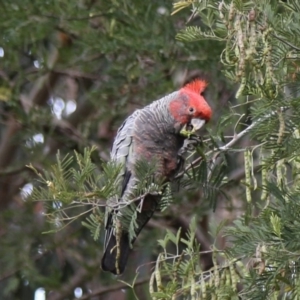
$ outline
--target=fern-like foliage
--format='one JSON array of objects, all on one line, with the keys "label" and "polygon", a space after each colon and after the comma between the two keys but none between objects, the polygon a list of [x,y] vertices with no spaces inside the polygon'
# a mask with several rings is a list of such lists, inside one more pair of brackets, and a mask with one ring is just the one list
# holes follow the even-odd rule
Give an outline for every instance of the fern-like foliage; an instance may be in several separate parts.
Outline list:
[{"label": "fern-like foliage", "polygon": [[272,202],[267,208],[263,209],[260,215],[247,221],[240,219],[235,222],[235,225],[226,229],[226,233],[231,239],[235,246],[228,250],[231,256],[235,256],[244,253],[243,258],[251,258],[249,262],[250,270],[249,277],[244,278],[245,282],[244,294],[250,293],[253,299],[266,299],[275,294],[283,296],[287,299],[293,299],[298,293],[298,282],[297,277],[299,273],[299,224],[298,220],[300,211],[299,192],[290,192],[283,187],[279,187],[273,183],[268,183],[265,188],[269,191],[272,198]]},{"label": "fern-like foliage", "polygon": [[74,152],[74,155],[67,155],[61,159],[58,152],[56,164],[52,165],[50,169],[41,173],[31,165],[29,167],[35,171],[39,178],[38,183],[30,197],[34,201],[43,201],[47,204],[47,215],[48,219],[53,225],[53,231],[58,230],[62,228],[66,225],[82,216],[89,214],[87,221],[82,224],[90,229],[95,239],[99,237],[99,232],[103,217],[103,213],[98,208],[105,205],[106,199],[119,196],[120,191],[116,187],[121,166],[115,164],[111,162],[102,165],[102,172],[98,171],[96,166],[91,160],[91,155],[95,148],[90,149],[85,149],[83,155]]},{"label": "fern-like foliage", "polygon": [[[58,156],[57,163],[49,170],[41,174],[31,166],[38,174],[40,181],[32,195],[33,200],[43,200],[49,203],[48,215],[56,230],[69,222],[87,214],[83,225],[90,229],[95,239],[99,238],[99,231],[104,216],[99,207],[106,206],[122,224],[123,228],[129,232],[130,239],[134,238],[143,201],[148,194],[161,198],[157,208],[163,210],[178,199],[188,207],[187,193],[197,193],[201,201],[199,208],[192,207],[193,213],[200,215],[206,206],[215,207],[217,197],[226,194],[229,183],[227,171],[231,164],[239,164],[243,180],[239,182],[239,199],[243,204],[244,212],[225,232],[232,245],[221,251],[212,246],[213,268],[204,271],[199,262],[202,248],[195,240],[196,222],[192,221],[188,237],[182,237],[180,232],[167,231],[165,239],[158,241],[164,250],[158,257],[150,282],[150,293],[153,299],[241,299],[294,299],[300,297],[299,286],[299,240],[300,190],[299,186],[300,162],[300,103],[299,98],[300,6],[297,1],[254,0],[192,1],[174,2],[174,13],[191,8],[190,21],[197,17],[198,23],[190,25],[177,34],[180,41],[199,42],[210,39],[223,44],[223,49],[220,59],[223,73],[232,84],[237,86],[236,99],[238,105],[230,107],[230,113],[220,118],[209,136],[204,137],[204,142],[185,149],[185,166],[176,176],[173,182],[166,184],[155,177],[156,162],[139,161],[136,165],[136,175],[138,179],[125,196],[121,197],[120,171],[123,167],[110,162],[96,167],[91,161],[90,156],[93,149],[85,151],[83,156],[76,153],[62,159]],[[166,251],[168,243],[172,243],[178,252],[174,255]],[[230,135],[224,133],[230,124],[235,126]],[[246,135],[251,137],[246,142],[238,144]],[[242,114],[239,107],[245,108]]]},{"label": "fern-like foliage", "polygon": [[[214,265],[210,270],[203,271],[199,262],[200,247],[195,238],[196,229],[197,225],[196,218],[193,218],[188,232],[186,238],[181,237],[181,229],[175,234],[168,231],[164,239],[158,241],[164,250],[158,257],[155,268],[150,279],[150,292],[153,299],[175,299],[180,296],[183,299],[238,299],[238,291],[237,286],[240,281],[242,272],[247,272],[239,260],[232,261],[222,252],[215,249],[212,250]],[[177,250],[176,256],[166,252],[166,248],[169,242],[174,244]],[[180,243],[184,244],[185,248],[182,252],[178,251]],[[221,256],[223,259],[223,264],[219,265],[217,261]]]},{"label": "fern-like foliage", "polygon": [[[195,245],[192,251],[190,240],[180,240],[185,246],[183,253],[171,256],[166,252],[167,242],[171,241],[178,246],[180,239],[169,231],[164,240],[159,242],[166,251],[159,256],[150,284],[153,298],[160,299],[164,298],[173,299],[180,295],[185,299],[296,299],[300,297],[298,279],[300,275],[299,262],[299,201],[300,197],[299,180],[300,169],[299,158],[299,126],[300,122],[299,81],[299,53],[300,49],[299,28],[300,5],[296,0],[276,1],[270,0],[256,1],[226,0],[217,2],[208,0],[192,2],[182,1],[174,7],[174,12],[187,7],[191,8],[190,21],[197,16],[199,23],[187,26],[176,36],[180,41],[197,42],[210,39],[223,43],[224,48],[220,58],[225,76],[238,86],[236,96],[238,103],[237,107],[247,107],[247,119],[239,114],[237,108],[232,107],[232,113],[221,118],[204,149],[192,152],[188,167],[182,181],[188,189],[194,186],[187,179],[192,179],[201,186],[203,199],[216,198],[229,183],[226,177],[226,167],[232,163],[232,157],[243,155],[243,180],[239,186],[244,191],[240,195],[240,201],[244,201],[245,212],[233,224],[225,229],[225,235],[232,245],[223,252],[213,249],[214,267],[206,273],[201,271],[198,261],[193,259],[192,253],[199,255],[199,245]],[[231,138],[224,137],[224,128],[234,122],[235,126]],[[236,147],[237,141],[249,134],[251,138],[246,145]],[[164,276],[173,279],[161,285]]]}]

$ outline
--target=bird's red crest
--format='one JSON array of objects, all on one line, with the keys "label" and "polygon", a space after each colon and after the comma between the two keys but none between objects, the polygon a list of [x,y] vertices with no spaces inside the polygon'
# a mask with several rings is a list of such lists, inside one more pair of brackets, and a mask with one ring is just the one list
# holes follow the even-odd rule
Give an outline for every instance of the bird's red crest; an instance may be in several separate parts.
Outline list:
[{"label": "bird's red crest", "polygon": [[[197,79],[187,84],[179,90],[179,96],[170,103],[170,109],[171,113],[175,120],[176,120],[183,124],[187,123],[192,117],[201,118],[209,121],[212,115],[212,111],[210,107],[201,93],[206,89],[207,83],[205,80]],[[195,111],[191,114],[189,110],[190,106],[194,108]]]},{"label": "bird's red crest", "polygon": [[186,91],[189,91],[194,92],[198,94],[200,94],[204,91],[208,84],[205,80],[197,79],[196,79],[191,82],[186,84],[182,89]]}]

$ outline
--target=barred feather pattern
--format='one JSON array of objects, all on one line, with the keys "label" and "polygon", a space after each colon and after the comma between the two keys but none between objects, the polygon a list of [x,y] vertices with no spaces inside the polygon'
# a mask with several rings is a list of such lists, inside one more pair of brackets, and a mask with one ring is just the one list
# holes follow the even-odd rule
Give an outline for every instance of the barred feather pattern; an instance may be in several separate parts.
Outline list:
[{"label": "barred feather pattern", "polygon": [[[149,161],[155,160],[157,162],[156,166],[155,177],[165,179],[165,181],[170,181],[176,173],[178,165],[178,152],[183,144],[184,138],[179,136],[176,130],[175,121],[169,111],[169,105],[172,100],[179,96],[179,92],[175,92],[154,102],[142,109],[137,110],[130,116],[126,119],[118,131],[111,152],[111,159],[118,163],[122,164],[123,168],[119,175],[119,179],[122,184],[122,190],[120,202],[130,203],[133,191],[139,180],[135,173],[134,167],[136,162],[141,159],[145,159]],[[141,212],[137,213],[135,235],[131,240],[128,232],[124,228],[117,240],[116,224],[116,219],[121,219],[122,215],[122,208],[108,208],[107,214],[105,244],[105,250],[102,262],[102,269],[117,274],[121,274],[124,270],[130,250],[132,244],[137,236],[152,216],[157,207],[161,196],[148,194],[143,200],[143,207]],[[120,250],[118,253],[117,248]]]}]

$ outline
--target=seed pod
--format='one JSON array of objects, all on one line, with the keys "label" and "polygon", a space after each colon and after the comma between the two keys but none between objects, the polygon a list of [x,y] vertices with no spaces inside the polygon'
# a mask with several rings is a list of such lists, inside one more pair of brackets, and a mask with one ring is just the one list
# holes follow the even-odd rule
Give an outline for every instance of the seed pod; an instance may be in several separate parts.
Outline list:
[{"label": "seed pod", "polygon": [[262,162],[261,178],[262,182],[261,186],[262,188],[261,199],[262,201],[266,201],[268,196],[268,193],[266,189],[267,183],[267,170],[265,166],[265,163],[263,159],[263,156],[261,156]]},{"label": "seed pod", "polygon": [[116,219],[116,227],[115,225],[116,231],[116,235],[115,233],[116,239],[116,255],[115,266],[117,274],[120,274],[119,261],[121,256],[120,245],[121,238],[122,232],[122,226],[120,220]]},{"label": "seed pod", "polygon": [[243,261],[238,260],[237,262],[236,260],[236,265],[240,270],[242,273],[242,278],[244,278],[248,272],[246,268],[242,262]]},{"label": "seed pod", "polygon": [[[154,290],[154,285],[155,273],[154,271],[151,275],[149,283],[149,292],[151,296],[155,291]],[[153,300],[154,300],[158,299],[156,297],[152,297]]]},{"label": "seed pod", "polygon": [[244,153],[245,172],[245,176],[246,192],[246,199],[248,203],[250,203],[252,202],[251,191],[251,179],[250,174],[251,170],[250,161],[250,150],[248,149],[246,149]]},{"label": "seed pod", "polygon": [[225,285],[229,287],[230,285],[231,287],[231,275],[229,269],[226,269],[225,272]]},{"label": "seed pod", "polygon": [[190,271],[189,276],[190,286],[190,290],[191,300],[196,300],[196,286],[194,276],[193,277],[193,273],[194,272]]},{"label": "seed pod", "polygon": [[220,278],[219,273],[217,260],[215,248],[212,254],[213,265],[214,273],[213,272],[214,276],[214,283],[217,288],[220,284]]},{"label": "seed pod", "polygon": [[247,59],[252,61],[252,65],[254,61],[256,63],[253,57],[256,53],[256,47],[258,38],[256,34],[256,23],[254,22],[250,22],[249,27],[249,46],[247,54]]},{"label": "seed pod", "polygon": [[239,88],[237,92],[236,91],[236,96],[234,96],[238,99],[242,94],[246,86],[246,77],[243,77],[241,81],[240,87]]},{"label": "seed pod", "polygon": [[229,266],[229,271],[231,279],[231,284],[233,291],[237,291],[237,286],[238,280],[237,275],[235,269],[234,263],[230,263]]},{"label": "seed pod", "polygon": [[207,295],[206,284],[202,271],[201,273],[201,295],[203,300],[206,300],[207,299]]},{"label": "seed pod", "polygon": [[224,269],[221,274],[221,281],[220,279],[221,286],[225,285],[226,279],[226,272],[225,271],[227,270]]},{"label": "seed pod", "polygon": [[155,270],[155,280],[156,278],[157,287],[158,291],[161,291],[163,286],[162,287],[162,282],[161,277],[159,265],[161,260],[161,258],[163,255],[164,254],[160,254],[157,259]]}]

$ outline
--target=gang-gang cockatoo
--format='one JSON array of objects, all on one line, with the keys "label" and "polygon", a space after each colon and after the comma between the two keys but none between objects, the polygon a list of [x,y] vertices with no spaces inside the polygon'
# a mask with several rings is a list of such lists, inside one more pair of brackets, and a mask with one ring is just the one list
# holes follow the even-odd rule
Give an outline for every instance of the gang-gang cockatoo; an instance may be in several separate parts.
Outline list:
[{"label": "gang-gang cockatoo", "polygon": [[179,152],[182,147],[187,136],[184,132],[196,132],[211,118],[212,110],[202,95],[208,83],[197,78],[179,90],[168,95],[135,112],[127,118],[118,130],[111,152],[111,159],[122,166],[119,176],[121,187],[121,195],[114,207],[108,206],[106,213],[106,230],[104,254],[102,260],[102,269],[117,274],[122,274],[125,268],[130,250],[135,239],[152,216],[158,205],[161,196],[148,194],[138,200],[134,199],[134,207],[139,206],[136,216],[136,221],[133,235],[129,233],[122,223],[122,212],[125,208],[124,203],[130,203],[134,189],[139,181],[135,167],[137,160],[155,161],[154,178],[159,179],[164,182],[170,182],[179,170],[181,159]]}]

